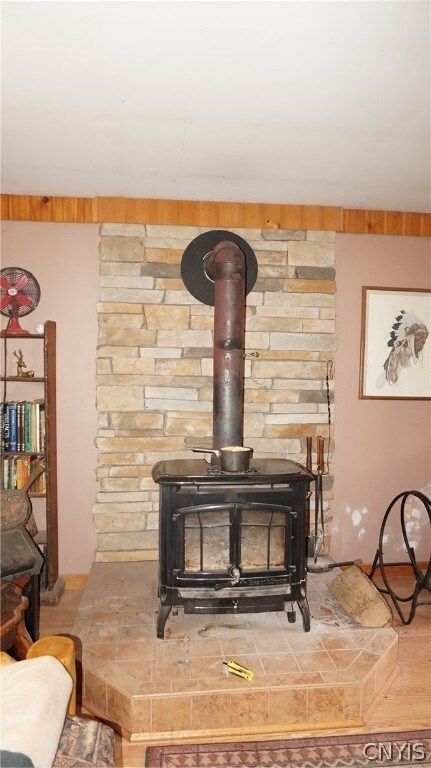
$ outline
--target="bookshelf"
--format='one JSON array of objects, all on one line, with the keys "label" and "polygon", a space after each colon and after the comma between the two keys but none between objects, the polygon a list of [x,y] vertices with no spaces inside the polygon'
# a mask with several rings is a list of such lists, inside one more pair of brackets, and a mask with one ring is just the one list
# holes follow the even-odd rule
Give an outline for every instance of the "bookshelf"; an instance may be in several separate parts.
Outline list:
[{"label": "bookshelf", "polygon": [[[28,402],[43,402],[44,439],[37,445],[32,445],[36,450],[3,451],[3,468],[5,460],[25,460],[28,456],[45,462],[45,487],[34,492],[30,488],[29,497],[40,497],[44,499],[45,529],[38,532],[34,539],[39,546],[45,545],[46,561],[46,588],[40,592],[40,603],[56,604],[64,589],[64,581],[59,577],[58,554],[58,507],[57,484],[57,441],[56,418],[56,323],[52,321],[45,321],[43,334],[15,334],[1,338],[2,356],[8,367],[2,372],[6,374],[1,376],[2,388],[2,402],[13,400],[22,401],[28,396]],[[40,366],[42,370],[34,370],[34,376],[22,375],[7,375],[12,362],[12,351],[17,347],[17,341],[22,348],[24,359],[32,350],[33,345],[43,344],[43,356]],[[37,397],[41,389],[44,397]]]}]

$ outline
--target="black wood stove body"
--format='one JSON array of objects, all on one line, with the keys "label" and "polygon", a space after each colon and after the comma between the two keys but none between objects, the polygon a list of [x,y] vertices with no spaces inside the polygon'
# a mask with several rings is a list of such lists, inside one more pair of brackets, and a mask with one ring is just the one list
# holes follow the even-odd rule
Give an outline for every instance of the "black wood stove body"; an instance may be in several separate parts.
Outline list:
[{"label": "black wood stove body", "polygon": [[184,459],[156,463],[153,469],[153,478],[160,486],[159,544],[160,548],[159,596],[160,600],[156,635],[163,639],[165,624],[172,606],[183,606],[185,613],[239,613],[284,610],[288,603],[287,618],[293,622],[296,615],[293,605],[296,601],[301,613],[304,631],[310,630],[310,617],[306,594],[306,501],[313,475],[304,467],[286,459],[257,459],[251,462],[249,470],[241,474],[223,473],[220,468],[201,460]]}]

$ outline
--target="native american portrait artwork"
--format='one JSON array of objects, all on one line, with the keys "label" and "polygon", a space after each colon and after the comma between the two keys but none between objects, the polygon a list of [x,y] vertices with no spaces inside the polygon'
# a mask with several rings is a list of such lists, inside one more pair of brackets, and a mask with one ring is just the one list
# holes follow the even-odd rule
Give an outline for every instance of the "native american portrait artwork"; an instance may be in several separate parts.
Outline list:
[{"label": "native american portrait artwork", "polygon": [[410,367],[423,359],[423,349],[429,334],[429,330],[423,321],[413,312],[402,309],[396,318],[392,326],[387,345],[389,354],[384,363],[382,371],[376,382],[376,387],[381,387],[387,382],[392,385],[396,385],[402,368]]},{"label": "native american portrait artwork", "polygon": [[360,376],[360,399],[370,397],[408,399],[431,399],[431,341],[430,337],[431,317],[431,291],[419,289],[404,290],[399,289],[363,287],[362,297],[361,367]]}]

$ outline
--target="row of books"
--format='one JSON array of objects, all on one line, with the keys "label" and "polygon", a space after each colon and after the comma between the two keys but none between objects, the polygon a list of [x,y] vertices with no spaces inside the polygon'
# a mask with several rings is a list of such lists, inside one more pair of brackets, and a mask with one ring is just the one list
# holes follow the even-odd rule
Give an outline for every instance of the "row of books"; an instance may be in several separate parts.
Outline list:
[{"label": "row of books", "polygon": [[[19,490],[24,487],[32,472],[39,466],[41,462],[39,458],[34,456],[4,456],[2,461],[1,486],[2,490]],[[30,493],[46,493],[46,476],[45,472],[35,479],[29,490]]]},{"label": "row of books", "polygon": [[9,401],[1,404],[0,418],[1,422],[1,446],[3,452],[27,452],[44,453],[46,446],[46,429],[45,404],[43,399],[37,399],[33,401]]}]

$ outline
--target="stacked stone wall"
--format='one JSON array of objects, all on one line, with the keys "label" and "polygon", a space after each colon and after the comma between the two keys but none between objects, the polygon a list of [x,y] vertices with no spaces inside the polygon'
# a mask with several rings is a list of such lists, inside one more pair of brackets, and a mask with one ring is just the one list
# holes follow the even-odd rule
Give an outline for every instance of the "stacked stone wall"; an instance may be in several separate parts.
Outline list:
[{"label": "stacked stone wall", "polygon": [[[101,225],[100,258],[101,292],[98,306],[97,403],[99,422],[97,441],[99,455],[98,478],[100,486],[93,512],[97,535],[96,561],[149,560],[158,556],[158,487],[151,479],[152,466],[161,459],[197,457],[190,452],[193,446],[212,445],[212,389],[213,309],[192,298],[181,279],[180,264],[185,247],[206,228],[144,225],[105,224]],[[328,442],[327,362],[335,356],[335,232],[263,229],[232,229],[254,249],[258,264],[258,279],[246,302],[244,444],[254,447],[254,457],[283,457],[305,464],[306,436],[324,435],[329,460],[324,478],[325,516],[330,520],[332,442]]]}]

